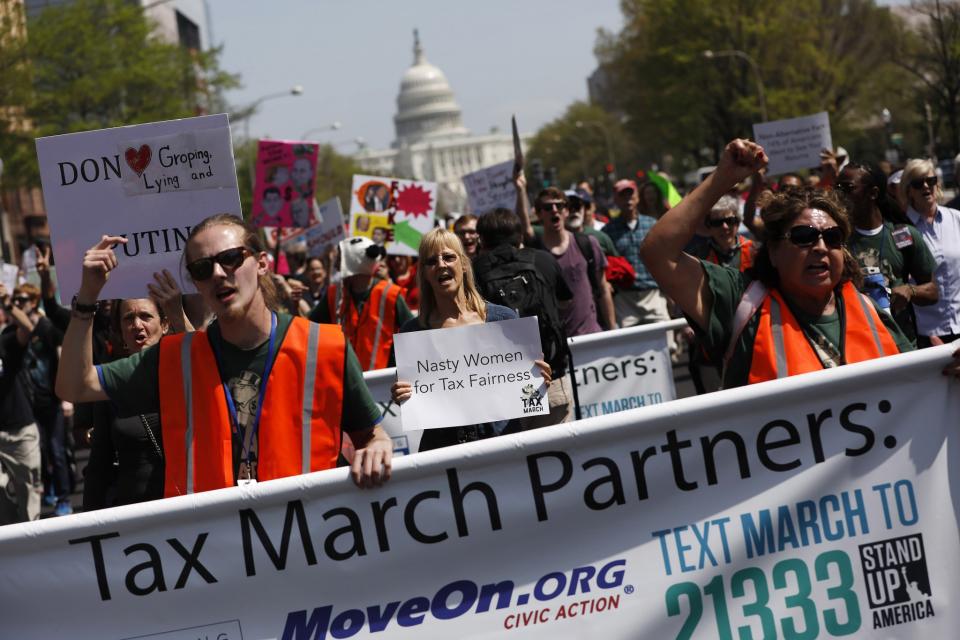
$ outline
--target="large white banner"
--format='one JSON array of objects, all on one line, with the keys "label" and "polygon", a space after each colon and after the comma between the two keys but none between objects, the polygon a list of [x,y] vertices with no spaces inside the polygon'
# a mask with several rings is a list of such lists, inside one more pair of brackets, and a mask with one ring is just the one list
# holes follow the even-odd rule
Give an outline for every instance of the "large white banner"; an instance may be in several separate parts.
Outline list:
[{"label": "large white banner", "polygon": [[119,508],[0,528],[0,614],[4,638],[280,638],[292,640],[364,637],[397,638],[756,638],[953,638],[960,623],[954,604],[960,594],[957,417],[960,413],[960,384],[939,374],[952,349],[946,346],[397,459],[391,483],[370,492],[355,489],[343,469]]},{"label": "large white banner", "polygon": [[186,292],[195,289],[180,272],[180,259],[190,228],[203,219],[217,213],[241,214],[228,117],[222,114],[41,138],[35,141],[53,248],[60,271],[60,287],[68,298],[79,289],[83,254],[106,234],[127,237],[127,243],[115,249],[119,264],[102,291],[101,298],[147,297],[146,283],[153,282],[152,274],[168,268]]}]

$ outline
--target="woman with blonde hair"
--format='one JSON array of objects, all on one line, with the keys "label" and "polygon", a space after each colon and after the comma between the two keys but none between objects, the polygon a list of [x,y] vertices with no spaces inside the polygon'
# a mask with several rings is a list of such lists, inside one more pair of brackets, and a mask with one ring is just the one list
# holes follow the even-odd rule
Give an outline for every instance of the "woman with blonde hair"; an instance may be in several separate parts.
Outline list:
[{"label": "woman with blonde hair", "polygon": [[904,169],[899,188],[902,202],[908,205],[907,216],[919,231],[934,257],[936,265],[934,276],[939,292],[939,300],[934,304],[915,308],[919,346],[928,346],[952,342],[960,338],[960,211],[939,205],[943,194],[931,160],[914,159],[909,161]]},{"label": "woman with blonde hair", "polygon": [[[419,317],[409,320],[401,326],[400,333],[472,325],[518,318],[516,312],[511,309],[485,301],[477,288],[470,260],[457,234],[442,228],[436,228],[426,234],[420,242],[417,277],[421,295]],[[508,426],[507,421],[428,430],[424,432],[419,450],[424,451],[501,435]],[[393,402],[402,403],[412,396],[412,384],[407,381],[396,381],[391,389]],[[551,381],[551,369],[544,361],[537,361],[546,384]]]}]

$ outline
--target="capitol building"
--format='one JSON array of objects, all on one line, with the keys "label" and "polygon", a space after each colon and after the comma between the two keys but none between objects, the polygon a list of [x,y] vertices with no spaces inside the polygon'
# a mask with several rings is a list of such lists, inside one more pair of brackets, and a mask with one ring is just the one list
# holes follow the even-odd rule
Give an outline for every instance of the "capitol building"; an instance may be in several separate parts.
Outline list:
[{"label": "capitol building", "polygon": [[406,178],[437,182],[440,212],[467,211],[467,196],[461,177],[475,171],[514,158],[512,135],[495,132],[485,135],[472,135],[462,122],[461,110],[443,72],[426,60],[417,32],[414,30],[414,63],[403,75],[397,100],[397,112],[394,118],[396,139],[388,150],[362,149],[352,157],[368,174],[389,177]]}]

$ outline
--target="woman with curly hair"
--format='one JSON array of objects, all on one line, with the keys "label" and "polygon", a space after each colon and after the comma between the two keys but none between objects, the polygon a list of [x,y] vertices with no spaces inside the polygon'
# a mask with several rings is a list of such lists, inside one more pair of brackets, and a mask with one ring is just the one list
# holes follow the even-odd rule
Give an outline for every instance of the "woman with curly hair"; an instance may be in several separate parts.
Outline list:
[{"label": "woman with curly hair", "polygon": [[716,362],[723,362],[723,387],[740,386],[894,354],[913,348],[889,315],[880,312],[869,298],[859,293],[855,285],[861,277],[859,266],[845,246],[852,229],[845,207],[833,192],[806,188],[771,194],[762,205],[767,241],[758,252],[753,268],[743,273],[701,261],[682,251],[711,207],[728,189],[767,164],[762,147],[746,140],[736,140],[728,144],[714,173],[659,221],[647,237],[642,248],[643,259],[665,294],[677,302]]}]

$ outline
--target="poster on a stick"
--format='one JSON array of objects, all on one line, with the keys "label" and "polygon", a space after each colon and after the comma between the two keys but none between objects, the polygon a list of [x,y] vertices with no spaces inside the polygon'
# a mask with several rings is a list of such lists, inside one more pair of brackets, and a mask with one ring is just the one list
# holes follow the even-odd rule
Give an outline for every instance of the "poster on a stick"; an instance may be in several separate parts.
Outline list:
[{"label": "poster on a stick", "polygon": [[228,118],[222,114],[40,138],[35,141],[53,251],[60,269],[60,285],[67,298],[79,289],[83,254],[105,235],[126,237],[127,242],[114,248],[119,262],[101,293],[102,298],[139,298],[147,296],[146,284],[153,281],[152,274],[167,269],[178,279],[181,289],[187,292],[195,290],[180,269],[181,255],[191,228],[209,215],[220,213],[242,216]]},{"label": "poster on a stick", "polygon": [[536,316],[485,324],[397,334],[395,340],[398,379],[413,384],[413,396],[401,406],[401,418],[404,430],[413,430],[466,425],[548,413],[547,388],[535,360],[541,358],[541,341]]},{"label": "poster on a stick", "polygon": [[416,256],[421,237],[433,228],[437,204],[437,183],[361,175],[353,175],[350,209],[350,235],[366,237],[385,247],[388,254]]},{"label": "poster on a stick", "polygon": [[299,243],[305,244],[308,257],[323,257],[346,236],[344,218],[339,197],[333,197],[316,207],[318,221],[310,227],[283,239],[283,246],[287,249],[293,245]]},{"label": "poster on a stick", "polygon": [[475,215],[480,216],[501,207],[513,210],[516,205],[516,189],[513,178],[515,167],[515,160],[509,160],[463,176],[462,180],[466,189],[471,212]]},{"label": "poster on a stick", "polygon": [[286,227],[305,228],[314,224],[315,180],[319,145],[315,143],[290,141],[259,140],[256,168],[256,175],[251,212],[251,221],[255,227]]},{"label": "poster on a stick", "polygon": [[763,147],[769,158],[768,175],[772,176],[820,166],[820,154],[823,149],[833,149],[828,112],[821,112],[810,116],[753,124],[754,140]]}]

